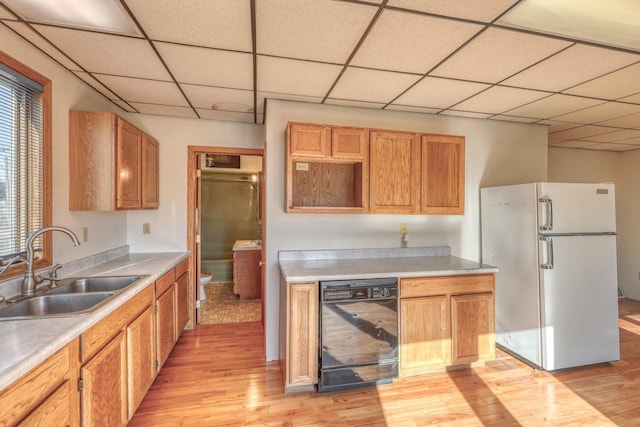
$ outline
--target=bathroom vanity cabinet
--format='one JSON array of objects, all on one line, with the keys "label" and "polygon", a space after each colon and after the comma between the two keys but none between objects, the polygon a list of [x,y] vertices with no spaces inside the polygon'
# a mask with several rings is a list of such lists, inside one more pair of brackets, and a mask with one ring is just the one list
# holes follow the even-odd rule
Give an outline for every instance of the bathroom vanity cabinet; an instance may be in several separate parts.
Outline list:
[{"label": "bathroom vanity cabinet", "polygon": [[235,243],[233,249],[233,292],[242,299],[259,299],[262,297],[261,283],[262,268],[261,270],[261,259],[262,253],[261,246],[252,243],[256,241],[240,240]]}]

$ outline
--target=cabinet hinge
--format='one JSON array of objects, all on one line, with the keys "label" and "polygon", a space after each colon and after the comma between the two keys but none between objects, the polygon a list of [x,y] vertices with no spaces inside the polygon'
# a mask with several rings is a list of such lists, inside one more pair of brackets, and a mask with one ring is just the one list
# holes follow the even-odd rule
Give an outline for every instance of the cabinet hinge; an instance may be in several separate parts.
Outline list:
[{"label": "cabinet hinge", "polygon": [[84,382],[82,378],[79,378],[78,381],[78,391],[83,391],[84,387]]},{"label": "cabinet hinge", "polygon": [[157,359],[155,362],[155,365],[156,373],[159,369],[159,362]]},{"label": "cabinet hinge", "polygon": [[158,311],[158,307],[157,302],[154,306],[154,311],[157,315]]},{"label": "cabinet hinge", "polygon": [[201,171],[202,170],[198,169],[196,171],[196,177],[199,178],[201,177]]}]

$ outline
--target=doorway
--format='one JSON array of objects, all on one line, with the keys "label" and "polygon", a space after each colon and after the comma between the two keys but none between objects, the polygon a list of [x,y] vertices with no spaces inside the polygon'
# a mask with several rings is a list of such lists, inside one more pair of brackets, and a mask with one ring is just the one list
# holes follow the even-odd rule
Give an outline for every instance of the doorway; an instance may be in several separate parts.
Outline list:
[{"label": "doorway", "polygon": [[264,222],[264,150],[214,147],[189,147],[188,162],[188,244],[192,254],[191,267],[194,272],[193,289],[195,311],[194,318],[197,324],[228,323],[255,321],[264,322],[264,267],[262,263],[265,245]]}]

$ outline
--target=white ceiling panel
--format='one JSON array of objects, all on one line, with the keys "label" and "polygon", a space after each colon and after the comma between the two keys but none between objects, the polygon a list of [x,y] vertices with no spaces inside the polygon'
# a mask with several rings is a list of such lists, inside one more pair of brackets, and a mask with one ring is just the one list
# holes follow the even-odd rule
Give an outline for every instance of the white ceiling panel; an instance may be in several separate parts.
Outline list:
[{"label": "white ceiling panel", "polygon": [[192,108],[188,107],[183,107],[160,105],[154,104],[134,103],[130,104],[135,108],[141,113],[146,114],[167,116],[187,118],[198,118]]},{"label": "white ceiling panel", "polygon": [[263,113],[265,101],[269,99],[280,100],[292,101],[312,103],[321,103],[325,97],[315,97],[286,94],[263,92],[257,92],[257,107],[258,113]]},{"label": "white ceiling panel", "polygon": [[225,110],[229,110],[247,112],[253,111],[254,106],[253,95],[253,91],[245,90],[239,90],[215,87],[182,84],[181,86],[185,94],[191,103],[195,108],[214,109],[213,105],[218,104],[217,108]]},{"label": "white ceiling panel", "polygon": [[125,0],[149,37],[154,40],[168,41],[199,46],[244,51],[248,52],[252,51],[252,39],[250,5],[249,0],[164,0],[160,3],[156,0]]},{"label": "white ceiling panel", "polygon": [[581,109],[587,108],[602,103],[602,101],[558,94],[533,102],[529,104],[509,111],[509,115],[514,115],[524,117],[531,117],[543,119],[548,119]]},{"label": "white ceiling panel", "polygon": [[387,110],[400,111],[411,112],[431,114],[436,114],[443,110],[440,108],[431,108],[411,106],[402,105],[394,104],[390,104],[384,109]]},{"label": "white ceiling panel", "polygon": [[601,126],[584,125],[582,126],[551,133],[550,132],[549,137],[564,139],[583,139],[587,138],[590,140],[595,136],[614,132],[618,129],[616,128]]},{"label": "white ceiling panel", "polygon": [[570,42],[498,28],[489,28],[437,68],[431,74],[437,76],[492,83],[497,83],[511,76],[525,68],[570,45]]},{"label": "white ceiling panel", "polygon": [[426,77],[419,82],[404,94],[394,101],[394,104],[438,108],[448,108],[465,99],[483,90],[487,89],[491,85],[486,84],[452,80],[433,77]]},{"label": "white ceiling panel", "polygon": [[73,73],[92,87],[105,96],[109,99],[116,99],[119,97],[95,79],[94,79],[91,74],[84,72],[74,71]]},{"label": "white ceiling panel", "polygon": [[575,140],[570,140],[572,141],[561,142],[550,144],[554,147],[571,148],[588,148],[588,147],[596,145],[596,144],[592,142]]},{"label": "white ceiling panel", "polygon": [[629,115],[640,113],[640,105],[627,104],[616,102],[609,102],[598,105],[581,110],[555,117],[557,120],[568,121],[587,124],[600,122]]},{"label": "white ceiling panel", "polygon": [[327,100],[323,103],[327,104],[344,106],[365,108],[376,109],[381,109],[387,104],[383,103],[377,103],[357,101],[338,99],[331,98],[327,98]]},{"label": "white ceiling panel", "polygon": [[36,29],[49,40],[64,51],[87,71],[98,73],[170,81],[170,76],[148,42],[142,39],[77,30],[59,28],[40,25],[35,25]]},{"label": "white ceiling panel", "polygon": [[6,10],[2,7],[0,7],[0,19],[6,19],[13,20],[17,19],[13,14]]},{"label": "white ceiling panel", "polygon": [[640,149],[640,146],[636,146],[623,144],[607,143],[599,143],[601,144],[589,145],[588,149],[592,150],[611,151],[628,151]]},{"label": "white ceiling panel", "polygon": [[240,89],[253,89],[253,58],[251,54],[163,43],[156,43],[157,48],[171,72],[179,83],[183,83],[216,86]]},{"label": "white ceiling panel", "polygon": [[257,90],[264,92],[287,93],[294,95],[324,97],[330,89],[343,67],[334,65],[262,56],[258,56],[257,63],[258,74],[257,83]]},{"label": "white ceiling panel", "polygon": [[196,109],[201,118],[208,119],[226,121],[254,123],[254,113],[244,113],[223,111],[202,109]]},{"label": "white ceiling panel", "polygon": [[522,89],[518,89],[499,86],[494,86],[456,105],[455,109],[470,111],[499,114],[517,107],[545,97],[549,96],[549,93]]},{"label": "white ceiling panel", "polygon": [[417,81],[419,77],[414,75],[349,67],[344,73],[331,92],[330,96],[333,98],[357,100],[378,103],[388,103],[400,93]]},{"label": "white ceiling panel", "polygon": [[620,131],[610,132],[605,134],[592,136],[581,138],[586,140],[598,142],[612,142],[629,143],[626,141],[634,139],[640,141],[640,130],[630,129],[618,130]]},{"label": "white ceiling panel", "polygon": [[118,99],[111,99],[111,102],[115,104],[121,108],[125,111],[134,113],[135,112],[138,110],[133,109],[133,107],[122,101]]},{"label": "white ceiling panel", "polygon": [[378,9],[377,7],[324,0],[260,0],[256,3],[257,49],[257,53],[277,56],[337,63],[346,62]]},{"label": "white ceiling panel", "polygon": [[640,78],[637,77],[640,75],[640,62],[620,70],[616,71],[604,76],[576,86],[563,92],[577,95],[593,97],[612,100],[636,94],[640,91]]},{"label": "white ceiling panel", "polygon": [[[600,76],[631,64],[640,60],[638,55],[581,44],[577,44],[529,68],[506,80],[503,84],[557,92],[583,82]],[[569,89],[568,93],[573,93]],[[594,58],[598,58],[597,62]]]},{"label": "white ceiling panel", "polygon": [[485,22],[491,22],[505,11],[517,1],[513,0],[449,0],[445,1],[439,0],[389,0],[388,5],[398,7],[424,12],[471,20],[475,20]]},{"label": "white ceiling panel", "polygon": [[620,117],[615,119],[603,121],[598,124],[605,126],[610,126],[624,128],[640,128],[640,114],[633,114],[628,116]]},{"label": "white ceiling panel", "polygon": [[537,119],[530,118],[526,117],[513,116],[505,115],[497,115],[489,117],[489,119],[503,121],[511,122],[524,123],[534,123]]},{"label": "white ceiling panel", "polygon": [[569,122],[565,122],[550,120],[543,120],[536,123],[539,124],[548,125],[548,132],[550,133],[557,132],[574,128],[581,127],[582,125]]},{"label": "white ceiling panel", "polygon": [[44,52],[46,53],[65,67],[70,70],[80,70],[80,67],[64,55],[56,48],[25,24],[15,21],[4,21],[5,24],[23,37],[37,46]]},{"label": "white ceiling panel", "polygon": [[385,10],[352,60],[351,65],[380,69],[424,74],[480,30],[482,26],[474,24],[459,22],[448,19],[425,16],[404,12]]},{"label": "white ceiling panel", "polygon": [[444,115],[461,117],[476,118],[486,119],[492,116],[492,114],[487,114],[471,112],[462,111],[450,110],[445,110],[440,113],[440,114]]},{"label": "white ceiling panel", "polygon": [[175,84],[167,82],[106,75],[96,75],[97,78],[106,86],[126,101],[153,104],[180,106],[188,107],[186,100]]}]

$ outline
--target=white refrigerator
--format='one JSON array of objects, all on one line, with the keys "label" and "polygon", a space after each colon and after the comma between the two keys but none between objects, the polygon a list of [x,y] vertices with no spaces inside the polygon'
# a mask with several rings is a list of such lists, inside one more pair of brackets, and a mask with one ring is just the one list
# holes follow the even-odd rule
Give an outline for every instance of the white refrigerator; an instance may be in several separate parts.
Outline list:
[{"label": "white refrigerator", "polygon": [[495,303],[496,323],[495,328],[497,344],[534,367],[550,371],[559,369],[619,360],[618,308],[615,205],[615,190],[613,184],[532,183],[481,189],[482,262],[500,267],[496,277]]}]

